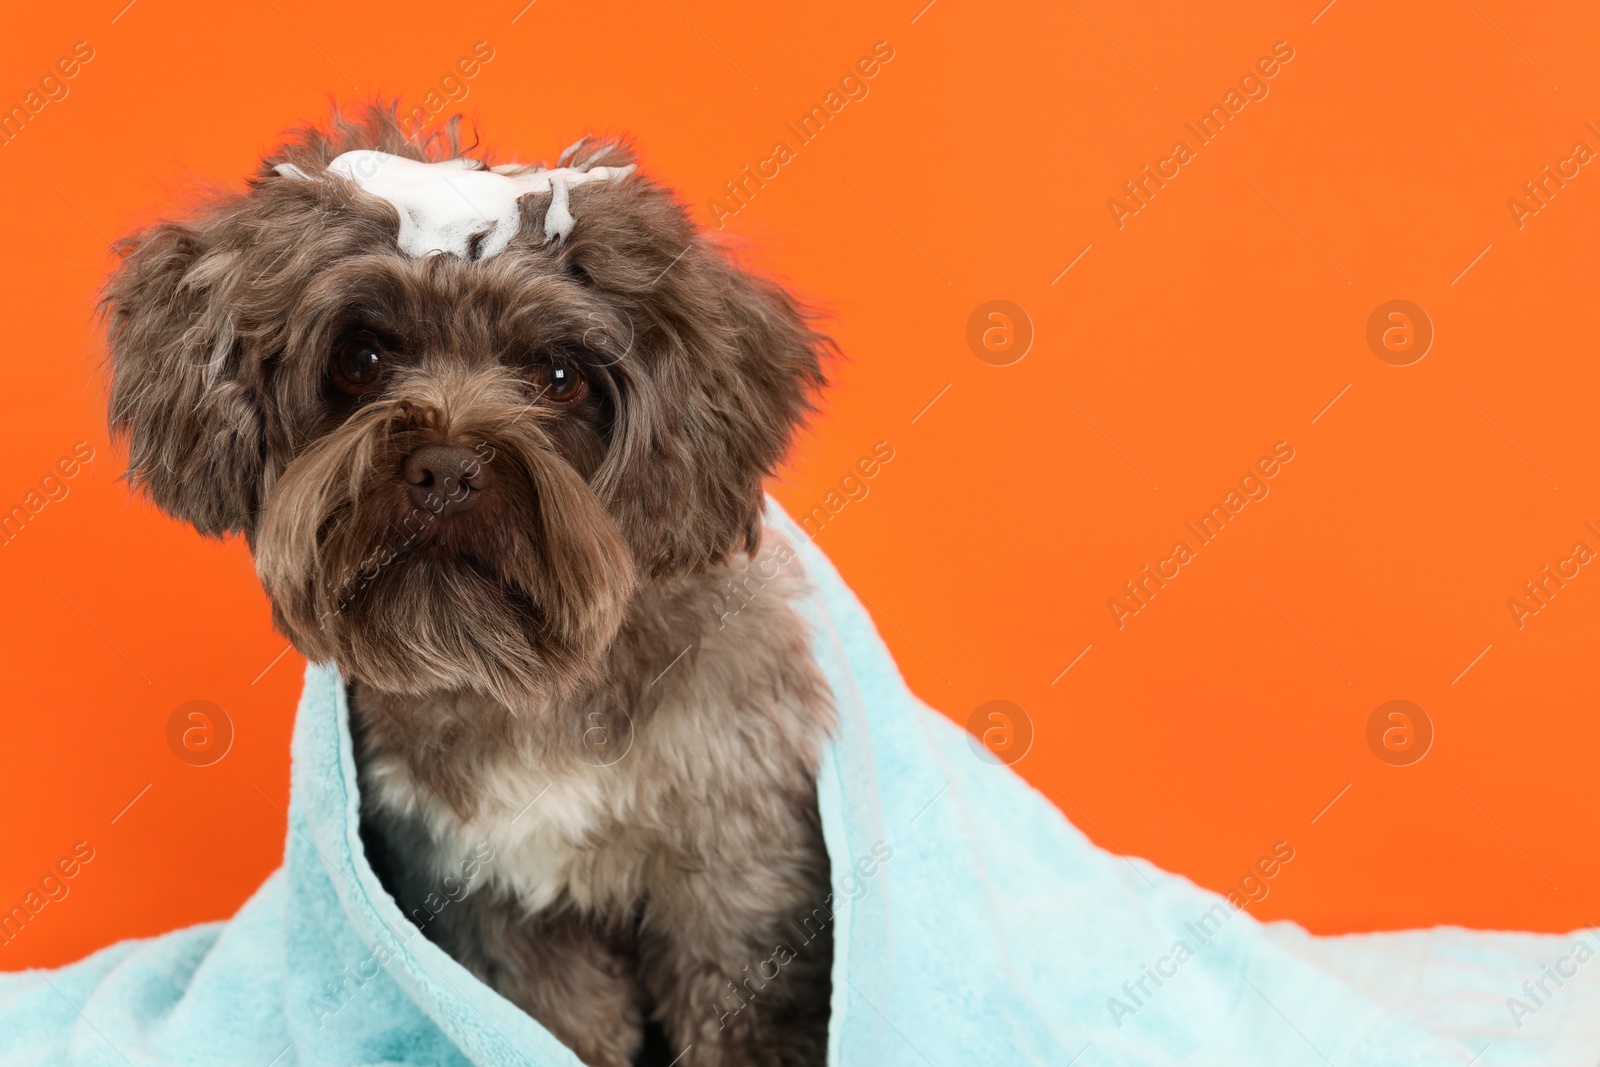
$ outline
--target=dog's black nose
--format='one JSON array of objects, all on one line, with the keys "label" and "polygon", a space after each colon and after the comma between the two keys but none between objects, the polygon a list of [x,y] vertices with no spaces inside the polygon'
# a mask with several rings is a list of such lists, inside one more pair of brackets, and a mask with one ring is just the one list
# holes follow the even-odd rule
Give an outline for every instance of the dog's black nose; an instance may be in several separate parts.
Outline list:
[{"label": "dog's black nose", "polygon": [[407,457],[403,465],[403,475],[409,486],[409,493],[417,507],[439,515],[458,513],[472,506],[493,481],[487,462],[474,451],[464,447],[434,444],[418,448]]}]

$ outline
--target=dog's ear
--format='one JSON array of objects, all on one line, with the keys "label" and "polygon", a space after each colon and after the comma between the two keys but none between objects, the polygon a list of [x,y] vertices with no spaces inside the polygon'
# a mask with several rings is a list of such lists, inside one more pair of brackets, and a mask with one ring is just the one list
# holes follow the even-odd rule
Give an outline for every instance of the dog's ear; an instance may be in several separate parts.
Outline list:
[{"label": "dog's ear", "polygon": [[165,511],[210,535],[252,531],[274,471],[267,458],[272,421],[266,391],[274,354],[282,351],[290,330],[284,312],[301,293],[310,264],[394,238],[394,209],[326,182],[307,182],[284,176],[318,170],[338,154],[357,148],[377,149],[418,159],[443,158],[460,152],[459,120],[415,139],[402,130],[396,104],[373,101],[347,115],[336,108],[326,131],[308,127],[293,132],[263,160],[246,193],[217,193],[185,220],[161,222],[123,241],[118,247],[124,258],[103,289],[102,310],[107,324],[111,432],[128,443],[128,479]]},{"label": "dog's ear", "polygon": [[[562,252],[565,262],[631,320],[633,342],[611,369],[622,395],[608,464],[598,484],[645,574],[656,577],[696,570],[739,550],[754,551],[759,537],[764,478],[777,467],[824,381],[823,360],[833,345],[811,325],[814,318],[785,288],[750,273],[694,226],[682,204],[637,172],[624,180],[580,186],[572,192],[578,223]],[[608,148],[607,164],[629,158]]]},{"label": "dog's ear", "polygon": [[118,250],[124,256],[102,291],[102,310],[107,326],[111,429],[114,437],[125,440],[129,454],[128,480],[163,510],[211,536],[253,529],[265,462],[266,443],[261,391],[244,362],[241,338],[225,293],[236,286],[246,270],[247,250],[225,240],[227,205],[218,203],[191,222],[161,222],[123,241]]},{"label": "dog's ear", "polygon": [[815,396],[826,384],[824,362],[834,343],[811,325],[815,317],[781,284],[744,270],[708,241],[708,261],[695,266],[706,275],[699,281],[720,294],[728,331],[724,341],[736,354],[736,379],[706,382],[700,410],[692,413],[699,426],[686,427],[691,451],[698,427],[725,435],[724,470],[712,478],[720,483],[711,498],[721,499],[729,514],[728,532],[744,542],[732,546],[753,554],[759,546],[765,480],[784,459],[795,435],[814,407]]}]

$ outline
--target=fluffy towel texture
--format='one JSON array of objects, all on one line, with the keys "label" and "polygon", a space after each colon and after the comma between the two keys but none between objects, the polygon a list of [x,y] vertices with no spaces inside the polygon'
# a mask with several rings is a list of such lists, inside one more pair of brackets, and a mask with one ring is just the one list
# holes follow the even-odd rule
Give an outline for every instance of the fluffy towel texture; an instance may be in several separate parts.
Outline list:
[{"label": "fluffy towel texture", "polygon": [[[867,615],[821,552],[807,544],[799,556],[817,591],[803,605],[842,718],[817,786],[838,899],[830,1063],[879,1067],[970,1067],[974,1065],[1388,1065],[1592,1067],[1600,1050],[1600,962],[1586,962],[1534,1004],[1522,988],[1592,935],[1542,936],[1441,930],[1315,939],[1289,923],[1262,925],[1179,876],[1094,848],[1051,804],[1007,770],[975,759],[963,732],[911,696]],[[294,741],[290,824],[284,865],[231,920],[108,948],[65,969],[0,976],[0,1062],[10,1067],[38,1064],[216,1064],[234,1067],[364,1064],[578,1065],[574,1057],[535,1022],[480,983],[410,926],[367,866],[357,834],[357,799],[343,687],[331,666],[308,668]],[[1195,952],[1136,1005],[1123,986],[1170,953],[1180,939]],[[1229,917],[1204,944],[1189,928],[1208,914]],[[805,537],[772,505],[774,519],[798,545]],[[1514,996],[1536,1010],[1514,1021],[1507,1001]],[[1134,1012],[1113,1011],[1113,996]]]}]

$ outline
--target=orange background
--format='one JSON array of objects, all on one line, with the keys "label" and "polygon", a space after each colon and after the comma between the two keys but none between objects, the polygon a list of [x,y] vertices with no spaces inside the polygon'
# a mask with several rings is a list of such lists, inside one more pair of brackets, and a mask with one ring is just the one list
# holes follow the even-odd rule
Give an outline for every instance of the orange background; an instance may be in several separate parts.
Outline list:
[{"label": "orange background", "polygon": [[[796,514],[817,502],[880,440],[896,455],[818,539],[867,600],[915,691],[960,722],[991,698],[1023,707],[1037,737],[1017,768],[1097,841],[1225,890],[1283,839],[1297,851],[1254,912],[1330,932],[1442,923],[1559,931],[1600,916],[1600,790],[1595,773],[1600,567],[1588,566],[1520,630],[1506,602],[1599,524],[1593,310],[1600,178],[1588,165],[1520,229],[1506,202],[1581,139],[1598,150],[1600,12],[1591,5],[1475,2],[1184,5],[817,2],[795,12],[704,0],[370,5],[268,0],[228,6],[115,1],[14,12],[0,41],[0,103],[16,102],[81,39],[96,55],[1,153],[0,510],[10,510],[82,438],[98,456],[0,552],[5,709],[0,735],[0,904],[9,907],[81,839],[94,859],[0,956],[0,968],[61,963],[116,939],[229,915],[280,861],[291,723],[302,665],[273,632],[244,544],[208,542],[128,496],[105,432],[92,304],[111,238],[183,203],[197,179],[237,183],[282,129],[370,91],[421,100],[479,40],[496,50],[460,103],[504,155],[547,159],[587,130],[636,134],[646,164],[707,218],[724,182],[756,162],[880,40],[895,58],[725,226],[753,262],[827,309],[845,354],[825,410],[772,490]],[[1106,602],[1281,440],[1296,456],[1221,535],[1119,631]],[[1280,40],[1296,54],[1226,129],[1119,230],[1106,204]],[[234,748],[214,767],[186,766],[166,747],[167,716],[191,698],[218,702],[236,725]],[[1367,717],[1390,698],[1420,704],[1437,730],[1432,751],[1411,767],[1386,766],[1366,745]],[[1380,362],[1364,339],[1371,311],[1395,297],[1417,302],[1437,329],[1431,352],[1407,368]],[[1037,335],[1025,359],[1001,368],[979,360],[964,339],[973,309],[994,298],[1023,307]]]}]

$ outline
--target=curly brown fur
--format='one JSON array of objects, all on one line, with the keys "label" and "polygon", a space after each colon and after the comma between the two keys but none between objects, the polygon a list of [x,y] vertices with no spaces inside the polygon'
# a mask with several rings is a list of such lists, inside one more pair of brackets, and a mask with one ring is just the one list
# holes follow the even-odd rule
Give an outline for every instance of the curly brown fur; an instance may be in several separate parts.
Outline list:
[{"label": "curly brown fur", "polygon": [[[762,488],[821,384],[826,341],[784,289],[744,272],[694,227],[673,194],[640,173],[570,188],[575,227],[564,241],[544,231],[551,193],[524,196],[511,246],[490,258],[408,257],[397,248],[397,209],[326,167],[343,152],[369,148],[428,163],[463,156],[458,127],[408,138],[391,108],[372,105],[323,129],[299,130],[266,157],[245,192],[219,195],[184,219],[161,222],[122,242],[123,261],[107,284],[111,426],[129,447],[129,479],[159,506],[208,535],[245,535],[279,627],[308,658],[336,661],[349,683],[369,851],[404,905],[483,842],[496,850],[486,877],[427,932],[594,1064],[629,1064],[651,1017],[689,1065],[823,1063],[829,990],[828,865],[816,809],[815,776],[832,709],[792,603],[803,587],[791,550],[761,532]],[[632,163],[626,143],[582,142],[560,162],[581,169]],[[733,618],[721,605],[754,564],[762,592]],[[550,384],[575,372],[587,390],[562,400]]]}]

